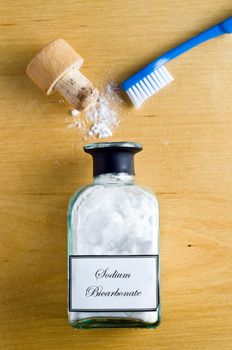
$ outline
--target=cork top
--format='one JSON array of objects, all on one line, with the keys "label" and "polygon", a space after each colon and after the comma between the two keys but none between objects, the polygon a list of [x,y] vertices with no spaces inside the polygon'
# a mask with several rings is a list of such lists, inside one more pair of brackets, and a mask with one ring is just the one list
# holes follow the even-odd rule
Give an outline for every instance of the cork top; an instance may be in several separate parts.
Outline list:
[{"label": "cork top", "polygon": [[79,69],[82,65],[84,61],[82,57],[63,39],[56,39],[50,43],[39,52],[30,62],[27,67],[26,71],[28,75],[35,84],[41,89],[48,94],[51,94],[55,85],[60,79],[60,78],[70,70],[74,68]]}]

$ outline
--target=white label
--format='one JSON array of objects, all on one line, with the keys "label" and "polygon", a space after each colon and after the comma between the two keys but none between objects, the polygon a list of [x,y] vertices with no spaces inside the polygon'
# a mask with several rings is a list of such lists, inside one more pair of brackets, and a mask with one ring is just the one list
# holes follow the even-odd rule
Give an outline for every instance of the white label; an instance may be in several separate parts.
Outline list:
[{"label": "white label", "polygon": [[158,255],[108,256],[96,256],[74,255],[69,257],[69,311],[86,311],[90,312],[97,311],[155,311],[159,305],[158,264]]}]

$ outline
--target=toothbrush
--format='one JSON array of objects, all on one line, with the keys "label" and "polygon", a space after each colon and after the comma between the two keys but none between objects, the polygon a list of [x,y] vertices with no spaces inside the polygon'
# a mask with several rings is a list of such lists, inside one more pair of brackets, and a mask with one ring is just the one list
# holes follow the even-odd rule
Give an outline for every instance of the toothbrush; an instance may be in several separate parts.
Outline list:
[{"label": "toothbrush", "polygon": [[122,89],[127,93],[136,109],[139,108],[145,100],[156,93],[171,82],[174,79],[164,66],[164,64],[173,59],[184,53],[194,47],[208,40],[223,34],[232,33],[232,17],[229,18],[205,31],[176,47],[167,52],[156,59],[144,68],[126,80],[121,84]]}]

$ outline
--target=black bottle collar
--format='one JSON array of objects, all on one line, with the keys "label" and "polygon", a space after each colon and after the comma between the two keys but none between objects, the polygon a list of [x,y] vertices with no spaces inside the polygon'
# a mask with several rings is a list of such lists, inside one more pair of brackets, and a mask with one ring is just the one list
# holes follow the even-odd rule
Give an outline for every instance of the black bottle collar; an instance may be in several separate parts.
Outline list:
[{"label": "black bottle collar", "polygon": [[112,173],[126,173],[130,175],[135,175],[134,164],[134,155],[142,150],[142,145],[138,143],[132,142],[102,142],[100,143],[96,143],[88,144],[84,146],[84,151],[90,154],[93,158],[93,177],[97,176],[101,174]]}]

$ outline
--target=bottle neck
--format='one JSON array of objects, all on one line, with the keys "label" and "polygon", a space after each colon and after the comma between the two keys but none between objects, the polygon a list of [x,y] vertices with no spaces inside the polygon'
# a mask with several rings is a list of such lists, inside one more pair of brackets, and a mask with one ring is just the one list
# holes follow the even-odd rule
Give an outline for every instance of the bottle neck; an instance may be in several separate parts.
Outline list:
[{"label": "bottle neck", "polygon": [[107,173],[105,174],[101,174],[95,177],[94,178],[94,184],[133,184],[134,182],[134,176],[126,173]]}]

